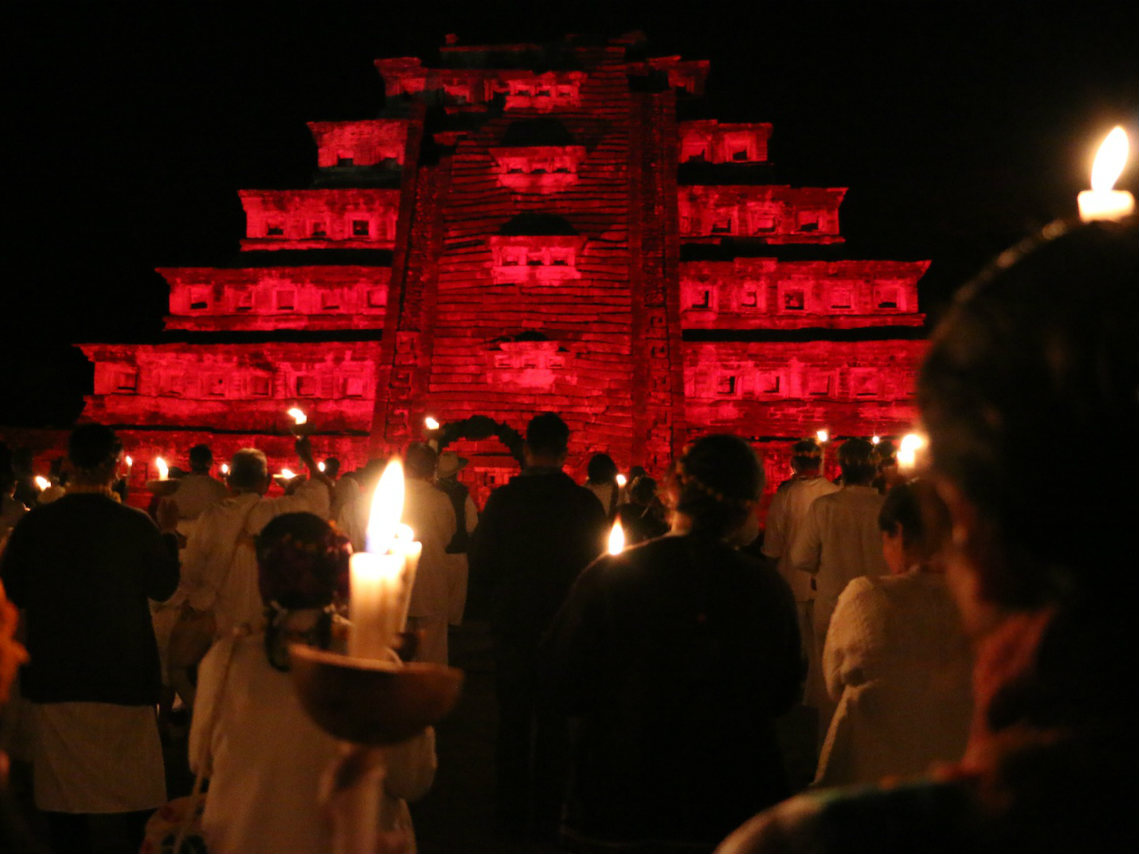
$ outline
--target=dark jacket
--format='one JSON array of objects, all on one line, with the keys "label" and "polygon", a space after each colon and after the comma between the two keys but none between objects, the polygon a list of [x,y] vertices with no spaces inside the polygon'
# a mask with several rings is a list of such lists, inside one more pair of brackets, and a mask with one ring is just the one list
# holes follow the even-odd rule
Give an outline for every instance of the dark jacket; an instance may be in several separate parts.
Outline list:
[{"label": "dark jacket", "polygon": [[578,574],[603,551],[607,526],[603,510],[594,495],[558,469],[530,469],[490,494],[474,535],[468,556],[472,584],[489,588],[492,627],[498,641],[525,646],[536,645]]},{"label": "dark jacket", "polygon": [[148,515],[98,494],[74,494],[29,512],[16,527],[0,560],[0,573],[11,601],[24,611],[30,660],[22,675],[22,693],[34,702],[88,701],[129,705],[148,705],[158,701],[160,682],[159,658],[147,599],[166,600],[178,586],[179,572],[176,542],[161,535]]},{"label": "dark jacket", "polygon": [[668,536],[598,560],[580,576],[541,649],[540,666],[552,698],[566,713],[582,718],[566,818],[567,833],[579,844],[652,842],[668,848],[711,847],[749,815],[789,794],[772,721],[798,699],[804,671],[795,607],[790,589],[777,573],[719,542],[693,536]]}]

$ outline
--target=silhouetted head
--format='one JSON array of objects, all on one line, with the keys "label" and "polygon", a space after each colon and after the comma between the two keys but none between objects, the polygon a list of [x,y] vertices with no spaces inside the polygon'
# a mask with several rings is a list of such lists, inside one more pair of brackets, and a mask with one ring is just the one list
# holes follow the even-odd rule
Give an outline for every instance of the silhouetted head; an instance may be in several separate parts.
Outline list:
[{"label": "silhouetted head", "polygon": [[408,445],[404,455],[403,463],[406,474],[411,478],[420,479],[429,479],[434,476],[437,464],[437,452],[424,442],[413,442]]},{"label": "silhouetted head", "polygon": [[611,457],[603,452],[592,455],[587,465],[587,475],[590,482],[600,484],[615,482],[618,472],[617,466]]},{"label": "silhouetted head", "polygon": [[254,448],[243,448],[236,452],[230,461],[230,471],[227,477],[227,481],[231,489],[238,492],[256,492],[263,495],[268,488],[271,480],[268,471],[268,462],[264,453]]},{"label": "silhouetted head", "polygon": [[68,457],[75,472],[76,480],[94,484],[109,484],[114,478],[119,458],[122,452],[122,445],[112,429],[104,425],[96,423],[87,423],[76,428],[70,435],[68,445]]},{"label": "silhouetted head", "polygon": [[838,457],[844,485],[868,485],[876,474],[878,458],[873,444],[867,440],[860,438],[852,438],[845,441],[839,448]]},{"label": "silhouetted head", "polygon": [[568,426],[560,416],[550,411],[538,415],[531,419],[526,429],[525,451],[528,463],[532,460],[541,461],[533,464],[550,465],[560,465],[566,455],[570,431]]},{"label": "silhouetted head", "polygon": [[191,471],[199,474],[208,472],[213,462],[213,457],[212,452],[209,446],[204,444],[198,444],[189,449],[189,458]]},{"label": "silhouetted head", "polygon": [[797,473],[818,472],[822,459],[822,450],[819,444],[813,439],[804,439],[793,444],[791,451],[791,467]]},{"label": "silhouetted head", "polygon": [[690,520],[692,532],[715,537],[725,537],[740,529],[752,514],[765,483],[763,469],[752,447],[741,438],[730,435],[709,435],[689,445],[674,466],[670,491],[675,503],[675,509]]}]

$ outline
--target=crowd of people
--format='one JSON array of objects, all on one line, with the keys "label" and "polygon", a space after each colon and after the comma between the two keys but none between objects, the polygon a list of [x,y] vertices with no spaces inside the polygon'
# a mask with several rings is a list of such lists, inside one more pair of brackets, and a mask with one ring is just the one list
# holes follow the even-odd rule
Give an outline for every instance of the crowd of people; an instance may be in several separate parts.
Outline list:
[{"label": "crowd of people", "polygon": [[[468,460],[417,441],[401,453],[407,480],[403,518],[423,545],[404,632],[387,659],[447,665],[449,632],[471,609],[490,626],[498,716],[495,753],[496,819],[504,840],[581,852],[745,852],[887,850],[1114,850],[1134,839],[1130,660],[1136,634],[1115,581],[1132,559],[1136,497],[1093,482],[1086,460],[1061,449],[1055,437],[1095,436],[1103,458],[1128,479],[1135,472],[1139,367],[1135,349],[1137,232],[1131,224],[1058,225],[1007,254],[966,288],[932,338],[917,390],[929,456],[912,471],[901,471],[885,449],[857,436],[841,443],[835,482],[823,475],[820,444],[808,439],[791,444],[791,467],[758,528],[765,469],[748,441],[728,434],[699,437],[662,472],[632,471],[624,484],[610,455],[598,451],[582,485],[565,473],[570,430],[555,412],[536,415],[526,428],[523,471],[477,507],[460,476]],[[1,459],[0,686],[6,749],[31,763],[36,822],[29,828],[10,801],[4,760],[0,841],[16,850],[137,850],[147,822],[167,800],[159,726],[181,708],[190,718],[189,763],[209,787],[197,824],[211,852],[329,852],[335,845],[327,818],[349,759],[344,747],[307,717],[289,680],[289,643],[340,651],[344,641],[350,553],[365,547],[368,507],[383,461],[341,475],[336,460],[317,465],[307,437],[295,444],[306,474],[276,493],[264,453],[244,448],[231,458],[225,482],[213,478],[209,448],[190,449],[190,472],[147,513],[126,505],[117,489],[123,448],[111,428],[89,422],[69,437],[65,487],[28,513],[19,460]],[[429,792],[439,760],[429,729],[370,755],[378,851],[415,851],[409,802]],[[788,773],[787,716],[809,721],[810,783]],[[629,546],[605,553],[613,522],[627,530]]]}]

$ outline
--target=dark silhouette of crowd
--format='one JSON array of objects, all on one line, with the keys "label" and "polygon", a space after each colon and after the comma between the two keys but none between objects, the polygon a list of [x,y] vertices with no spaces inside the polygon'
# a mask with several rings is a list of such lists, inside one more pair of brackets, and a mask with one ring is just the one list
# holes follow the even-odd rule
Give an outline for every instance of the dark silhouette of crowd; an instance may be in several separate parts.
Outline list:
[{"label": "dark silhouette of crowd", "polygon": [[[1011,851],[1121,850],[1135,845],[1133,622],[1123,580],[1135,557],[1136,491],[1092,481],[1086,458],[1061,447],[1092,436],[1125,487],[1136,471],[1138,231],[1130,223],[1056,224],[1002,256],[966,287],[933,335],[916,390],[927,447],[913,464],[895,457],[898,437],[841,437],[838,482],[825,478],[819,442],[789,439],[790,471],[763,515],[764,466],[747,440],[726,434],[694,437],[664,471],[620,473],[607,449],[593,449],[584,484],[565,473],[571,430],[555,412],[528,421],[521,472],[477,507],[463,473],[469,460],[426,441],[402,449],[407,481],[403,515],[422,547],[405,625],[384,666],[448,666],[458,627],[485,624],[493,663],[495,832],[504,850],[602,852]],[[275,490],[264,453],[248,447],[231,458],[225,481],[215,479],[209,447],[189,449],[189,472],[156,489],[150,515],[125,503],[122,443],[110,428],[89,422],[71,433],[64,467],[36,487],[31,455],[0,447],[0,739],[0,844],[14,850],[153,850],[187,836],[216,851],[333,851],[330,813],[373,824],[379,851],[416,850],[410,801],[426,796],[448,758],[429,727],[404,743],[368,753],[346,749],[309,719],[291,687],[289,644],[345,651],[349,555],[366,547],[370,501],[385,461],[341,474],[339,459],[317,464],[308,437],[295,442],[302,475]],[[180,725],[189,727],[188,762],[200,777],[189,799],[169,801],[162,745]],[[371,785],[371,812],[346,807],[348,777]]]}]

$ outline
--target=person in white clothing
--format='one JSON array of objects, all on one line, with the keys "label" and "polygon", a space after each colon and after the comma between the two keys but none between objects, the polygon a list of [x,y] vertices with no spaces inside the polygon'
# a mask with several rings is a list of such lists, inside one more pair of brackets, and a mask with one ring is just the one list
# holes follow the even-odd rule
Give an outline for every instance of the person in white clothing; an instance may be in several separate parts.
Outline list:
[{"label": "person in white clothing", "polygon": [[468,459],[448,450],[439,454],[436,472],[436,486],[448,496],[456,516],[457,527],[456,532],[446,549],[451,565],[448,619],[451,626],[461,625],[465,609],[468,589],[469,573],[468,551],[471,537],[478,526],[478,510],[468,488],[458,480],[458,474],[468,463]]},{"label": "person in white clothing", "polygon": [[422,550],[411,595],[407,629],[421,634],[416,660],[446,665],[448,661],[447,636],[453,562],[445,550],[457,531],[456,516],[449,497],[433,483],[437,462],[437,453],[425,443],[412,442],[404,454],[405,492],[402,521],[412,528],[416,540],[422,544]]},{"label": "person in white clothing", "polygon": [[[823,649],[831,617],[840,594],[852,579],[866,575],[882,575],[888,571],[881,549],[881,541],[877,521],[883,498],[870,484],[877,470],[873,444],[863,439],[853,438],[843,443],[838,453],[843,479],[842,489],[818,498],[811,504],[803,524],[796,532],[790,548],[789,561],[792,569],[813,575],[816,594],[812,612],[813,641],[818,651]],[[819,733],[825,733],[834,708],[820,681],[808,679],[804,703],[819,709]]]},{"label": "person in white clothing", "polygon": [[178,479],[176,492],[169,498],[178,507],[179,515],[178,532],[188,538],[192,532],[199,518],[206,509],[223,501],[228,497],[229,491],[224,483],[210,476],[209,472],[213,462],[212,450],[206,444],[197,444],[189,450],[190,473]]},{"label": "person in white clothing", "polygon": [[297,455],[309,470],[310,478],[292,494],[277,498],[265,498],[271,482],[266,456],[260,451],[250,448],[239,450],[231,461],[228,482],[232,496],[221,503],[208,508],[201,516],[183,554],[182,582],[173,602],[184,604],[197,611],[211,611],[214,615],[219,636],[227,636],[234,626],[248,623],[256,627],[262,619],[262,603],[257,587],[257,571],[253,540],[269,521],[282,513],[311,512],[325,520],[329,516],[331,482],[316,468],[307,436],[296,442]]},{"label": "person in white clothing", "polygon": [[[201,825],[211,854],[310,854],[332,851],[333,841],[325,800],[330,784],[329,776],[341,758],[342,746],[306,716],[288,672],[288,643],[302,643],[322,648],[331,647],[332,603],[347,592],[349,543],[325,521],[307,513],[289,513],[269,521],[257,539],[260,590],[270,617],[261,631],[228,637],[216,643],[203,661],[189,745],[192,769],[211,778]],[[383,778],[379,794],[378,823],[385,851],[415,852],[415,838],[406,802],[423,796],[432,784],[436,765],[433,730],[429,728],[408,740],[380,751]]]},{"label": "person in white clothing", "polygon": [[840,596],[828,632],[823,660],[828,695],[839,703],[820,756],[816,786],[877,782],[887,776],[915,775],[927,770],[935,761],[960,761],[965,749],[972,713],[972,657],[962,622],[946,583],[944,565],[938,554],[948,529],[948,511],[927,482],[915,481],[896,485],[886,496],[879,517],[883,553],[891,574],[852,579]]}]

